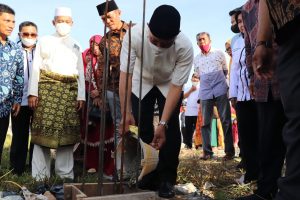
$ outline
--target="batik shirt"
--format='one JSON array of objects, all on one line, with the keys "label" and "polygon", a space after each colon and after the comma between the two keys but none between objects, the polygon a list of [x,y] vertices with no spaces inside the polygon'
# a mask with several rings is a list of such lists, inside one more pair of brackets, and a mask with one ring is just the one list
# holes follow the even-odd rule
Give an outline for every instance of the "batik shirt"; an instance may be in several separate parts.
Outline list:
[{"label": "batik shirt", "polygon": [[22,100],[22,94],[24,78],[23,79],[24,74],[23,69],[23,54],[19,46],[7,39],[5,44],[0,43],[0,118],[9,115],[12,107],[12,104],[16,103],[21,104]]},{"label": "batik shirt", "polygon": [[[107,88],[108,90],[116,92],[118,95],[119,87],[120,65],[120,54],[122,46],[122,42],[125,34],[128,29],[128,24],[124,22],[123,21],[123,25],[121,29],[116,31],[110,31],[106,33],[105,37],[103,37],[100,43],[100,50],[102,55],[105,55],[104,50],[108,50],[107,47],[111,47],[109,49],[109,58]],[[104,62],[105,60],[103,56],[98,61],[98,66],[99,66],[96,73],[97,81],[97,85],[101,95],[102,84],[103,80],[103,75],[105,63]],[[106,43],[106,49],[105,46],[105,41]]]},{"label": "batik shirt", "polygon": [[272,78],[267,80],[265,79],[261,79],[257,78],[253,72],[252,63],[252,59],[255,49],[256,43],[256,39],[258,27],[258,16],[259,0],[248,0],[244,6],[242,12],[244,24],[245,32],[245,43],[246,63],[247,69],[250,77],[250,81],[253,85],[255,94],[254,98],[256,102],[267,102],[269,98],[269,90],[271,90],[272,96],[274,100],[280,100],[279,85],[275,73]]},{"label": "batik shirt", "polygon": [[276,39],[277,43],[281,44],[282,43],[290,38],[292,34],[296,32],[297,31],[294,30],[299,29],[300,17],[300,1],[298,0],[267,0],[268,5],[276,36]]}]

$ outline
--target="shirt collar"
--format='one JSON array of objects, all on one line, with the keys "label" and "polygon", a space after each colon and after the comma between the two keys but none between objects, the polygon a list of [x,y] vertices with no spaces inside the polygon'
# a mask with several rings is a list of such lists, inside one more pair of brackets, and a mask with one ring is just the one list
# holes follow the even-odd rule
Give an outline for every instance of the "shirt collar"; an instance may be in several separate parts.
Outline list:
[{"label": "shirt collar", "polygon": [[120,34],[121,32],[125,32],[126,34],[126,32],[129,28],[129,24],[125,23],[127,22],[121,21],[122,22],[122,26],[121,29],[114,31],[109,31],[113,34]]},{"label": "shirt collar", "polygon": [[9,45],[10,48],[13,47],[13,43],[7,36],[5,45],[3,45],[1,42],[1,46],[3,46]]}]

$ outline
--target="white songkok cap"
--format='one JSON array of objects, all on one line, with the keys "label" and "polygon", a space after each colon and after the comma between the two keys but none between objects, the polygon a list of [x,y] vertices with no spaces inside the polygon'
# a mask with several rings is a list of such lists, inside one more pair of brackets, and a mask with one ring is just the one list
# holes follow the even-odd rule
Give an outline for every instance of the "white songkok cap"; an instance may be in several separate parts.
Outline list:
[{"label": "white songkok cap", "polygon": [[55,9],[55,17],[58,16],[67,16],[72,17],[72,13],[70,8],[66,7],[59,7]]}]

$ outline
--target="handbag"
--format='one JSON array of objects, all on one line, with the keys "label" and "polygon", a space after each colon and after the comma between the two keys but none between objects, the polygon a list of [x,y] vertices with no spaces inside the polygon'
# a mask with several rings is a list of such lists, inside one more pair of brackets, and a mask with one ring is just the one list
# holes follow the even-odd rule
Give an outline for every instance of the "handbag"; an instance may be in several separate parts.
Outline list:
[{"label": "handbag", "polygon": [[89,119],[92,120],[100,120],[101,118],[101,111],[97,106],[91,105],[89,111]]}]

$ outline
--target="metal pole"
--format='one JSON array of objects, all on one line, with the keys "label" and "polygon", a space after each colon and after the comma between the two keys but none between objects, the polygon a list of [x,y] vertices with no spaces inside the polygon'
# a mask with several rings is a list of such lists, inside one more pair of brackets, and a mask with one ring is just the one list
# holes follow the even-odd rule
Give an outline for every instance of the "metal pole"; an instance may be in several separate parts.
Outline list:
[{"label": "metal pole", "polygon": [[[82,108],[86,111],[85,116],[85,129],[84,146],[84,152],[83,163],[82,180],[82,186],[81,186],[84,193],[84,189],[86,174],[86,163],[87,145],[87,138],[88,132],[89,114],[89,110],[91,101],[90,100],[90,95],[91,85],[92,75],[93,69],[91,69],[89,75],[88,93],[87,98],[87,103],[86,107]],[[92,64],[92,58],[90,62],[91,67],[93,67]],[[88,69],[88,64],[87,67]]]},{"label": "metal pole", "polygon": [[[131,33],[132,21],[130,21],[129,26],[128,34],[129,38],[128,53],[126,74],[125,91],[124,109],[124,113],[123,111],[124,116],[123,121],[125,122],[127,115],[126,116],[127,111],[127,107],[128,93],[127,94],[128,88],[129,68],[130,66],[131,48]],[[123,123],[122,134],[121,138],[122,137],[121,141],[122,141],[121,157],[121,161],[120,178],[120,193],[124,192],[123,191],[123,177],[124,159],[124,154],[125,136],[124,138],[125,132],[125,124],[126,123]]]},{"label": "metal pole", "polygon": [[[141,108],[142,90],[142,86],[143,70],[144,52],[144,47],[145,29],[145,22],[146,4],[146,0],[143,0],[143,13],[142,36],[141,53],[141,65],[140,78],[139,95],[139,102],[138,119],[138,144],[139,144],[140,138],[140,134],[141,112]],[[137,162],[136,165],[136,189],[138,189],[138,180],[139,174],[140,162]],[[141,150],[140,146],[141,145],[137,145],[137,155],[141,155]]]},{"label": "metal pole", "polygon": [[100,140],[99,148],[99,152],[98,173],[98,193],[101,197],[103,194],[103,171],[104,151],[104,140],[106,117],[105,113],[106,109],[106,102],[107,80],[109,61],[109,60],[110,37],[109,40],[108,48],[106,49],[107,40],[106,35],[106,31],[107,27],[106,24],[107,18],[108,4],[108,0],[106,0],[105,14],[104,33],[104,43],[105,41],[104,50],[104,62],[105,60],[103,77],[102,88],[102,98],[101,113],[100,134],[99,140]]}]

